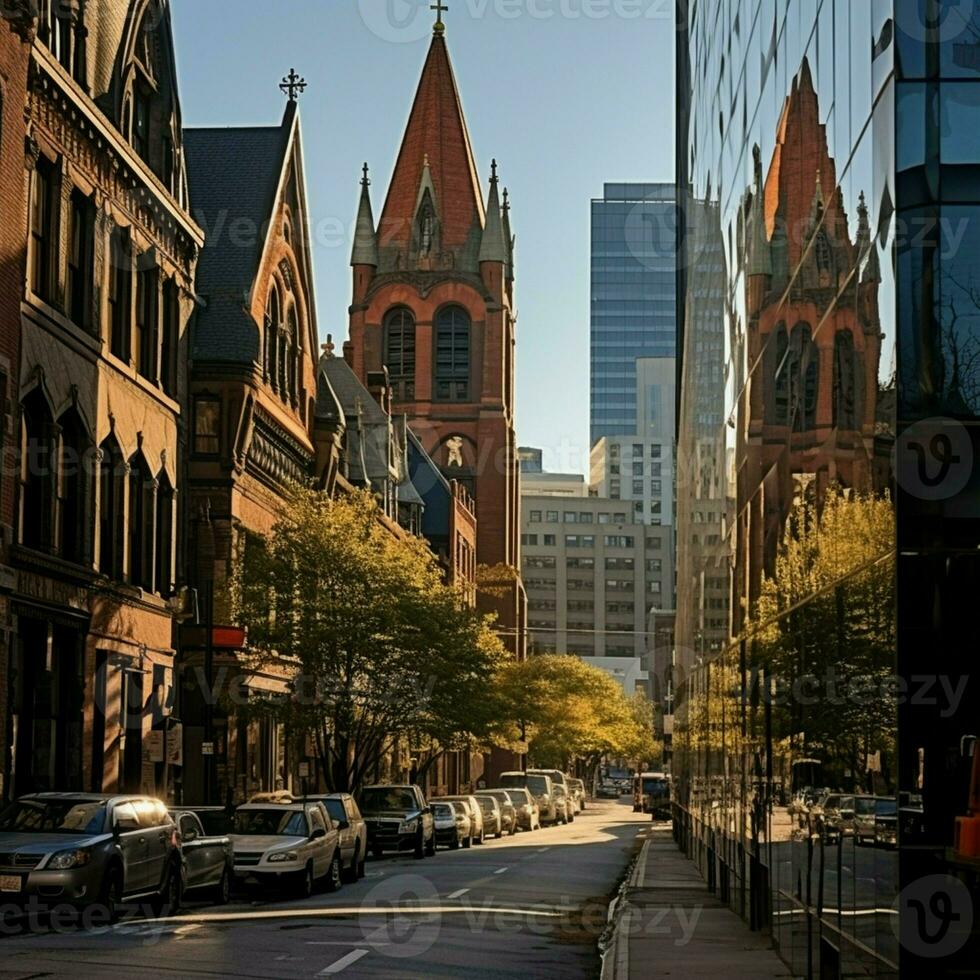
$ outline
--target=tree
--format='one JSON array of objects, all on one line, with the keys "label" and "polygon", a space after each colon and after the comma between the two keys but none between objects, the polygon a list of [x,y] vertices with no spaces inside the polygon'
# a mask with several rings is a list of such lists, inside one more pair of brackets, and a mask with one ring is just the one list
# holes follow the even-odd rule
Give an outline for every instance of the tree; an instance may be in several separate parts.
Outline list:
[{"label": "tree", "polygon": [[[653,737],[653,709],[648,699],[627,698],[621,687],[609,674],[575,656],[553,654],[536,656],[506,665],[501,678],[502,717],[523,722],[530,757],[536,765],[570,769],[577,759],[591,769],[606,755],[643,760],[660,754]],[[509,722],[512,735],[514,722]]]},{"label": "tree", "polygon": [[441,569],[423,540],[400,535],[383,523],[373,497],[364,491],[336,500],[305,486],[293,489],[270,536],[251,540],[234,583],[233,605],[239,622],[248,628],[250,664],[256,669],[275,663],[288,665],[295,673],[290,696],[266,699],[257,709],[276,713],[292,731],[310,736],[324,781],[334,790],[354,791],[401,739],[426,744],[429,755],[485,740],[492,724],[490,691],[504,652],[487,619],[469,607],[461,593],[445,583]]}]

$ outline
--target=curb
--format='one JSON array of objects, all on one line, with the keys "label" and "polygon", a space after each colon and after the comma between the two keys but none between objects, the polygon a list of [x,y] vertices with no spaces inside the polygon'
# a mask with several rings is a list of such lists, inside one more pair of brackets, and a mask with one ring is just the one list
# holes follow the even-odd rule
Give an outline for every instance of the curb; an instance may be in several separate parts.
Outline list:
[{"label": "curb", "polygon": [[600,980],[628,980],[630,963],[629,958],[629,943],[631,919],[634,910],[629,907],[629,892],[634,889],[643,887],[648,854],[653,838],[648,836],[644,841],[615,912],[616,920],[613,933],[613,938],[603,958]]}]

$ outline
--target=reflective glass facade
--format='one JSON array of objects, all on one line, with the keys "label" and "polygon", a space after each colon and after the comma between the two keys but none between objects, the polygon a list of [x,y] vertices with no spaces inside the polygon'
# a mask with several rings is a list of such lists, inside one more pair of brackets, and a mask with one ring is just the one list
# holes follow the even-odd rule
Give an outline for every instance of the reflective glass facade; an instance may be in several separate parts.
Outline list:
[{"label": "reflective glass facade", "polygon": [[606,435],[623,435],[636,433],[636,359],[640,357],[672,357],[676,354],[675,277],[676,221],[675,185],[671,184],[631,184],[605,183],[603,198],[592,200],[591,234],[591,444]]},{"label": "reflective glass facade", "polygon": [[[980,716],[980,685],[971,675],[978,619],[965,595],[980,581],[980,489],[975,421],[980,410],[980,59],[980,4],[952,0],[679,0],[678,38],[679,323],[677,669],[672,767],[676,790],[675,834],[723,899],[771,937],[796,976],[941,975],[980,962],[975,929],[980,859],[953,850],[955,818],[966,811],[972,743]],[[930,943],[914,911],[937,901],[956,918],[944,946]],[[915,697],[917,678],[936,689]]]}]

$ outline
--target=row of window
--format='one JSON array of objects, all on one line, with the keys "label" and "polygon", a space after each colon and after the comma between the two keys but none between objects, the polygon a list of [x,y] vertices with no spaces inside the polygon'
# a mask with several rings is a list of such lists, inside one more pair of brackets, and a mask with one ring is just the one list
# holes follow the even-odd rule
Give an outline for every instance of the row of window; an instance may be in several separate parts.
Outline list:
[{"label": "row of window", "polygon": [[[437,400],[466,401],[470,396],[471,321],[465,310],[457,305],[442,308],[435,317],[434,356],[434,393]],[[406,308],[400,307],[388,312],[383,319],[384,343],[384,360],[396,398],[410,400],[415,398],[416,364],[416,324],[412,312]]]},{"label": "row of window", "polygon": [[[129,228],[114,225],[109,237],[106,299],[110,353],[135,367],[139,374],[171,396],[176,395],[179,324],[179,288],[173,278],[164,278],[150,253],[137,254]],[[67,213],[68,243],[63,312],[79,327],[91,333],[102,333],[95,306],[96,288],[96,210],[93,198],[76,188],[70,193]],[[30,214],[30,284],[32,292],[51,306],[60,305],[56,297],[59,254],[57,228],[62,217],[54,165],[42,155],[38,161],[34,175]]]},{"label": "row of window", "polygon": [[530,510],[529,516],[530,523],[539,523],[543,521],[550,523],[584,523],[588,524],[595,523],[603,524],[612,523],[625,523],[627,519],[626,512],[617,512],[613,513],[605,512],[596,513],[588,512],[579,512],[550,510],[542,512],[541,510]]},{"label": "row of window", "polygon": [[[556,546],[556,536],[552,534],[539,535],[532,533],[522,533],[521,538],[521,544],[527,546],[537,546],[539,542],[545,546]],[[595,535],[565,535],[565,547],[583,547],[590,548],[595,546]],[[603,539],[605,547],[615,547],[630,548],[634,546],[635,540],[633,536],[625,535],[606,535]],[[661,538],[646,538],[646,548],[654,550],[661,550],[663,545]],[[548,560],[537,556],[533,556],[535,561],[542,560]],[[555,567],[552,565],[541,565],[535,567]],[[576,559],[580,561],[586,560],[592,563],[592,559]],[[532,556],[527,556],[525,562],[530,561]],[[577,567],[593,567],[591,565]],[[569,563],[574,559],[568,559]]]},{"label": "row of window", "polygon": [[[164,468],[154,475],[141,451],[126,461],[114,437],[107,438],[96,450],[78,413],[71,408],[55,422],[44,396],[36,388],[22,403],[22,433],[20,542],[28,548],[56,555],[66,561],[90,568],[93,562],[95,541],[91,529],[97,527],[99,550],[98,570],[109,578],[165,595],[171,592],[174,492]],[[99,491],[97,521],[95,513],[96,479]]]},{"label": "row of window", "polygon": [[[633,459],[643,459],[644,455],[644,448],[643,444],[637,443],[633,443],[631,447]],[[662,447],[658,444],[650,444],[650,459],[661,459]],[[617,459],[620,457],[620,444],[616,443],[612,443],[609,448],[611,459]],[[623,449],[627,448],[624,445]]]}]

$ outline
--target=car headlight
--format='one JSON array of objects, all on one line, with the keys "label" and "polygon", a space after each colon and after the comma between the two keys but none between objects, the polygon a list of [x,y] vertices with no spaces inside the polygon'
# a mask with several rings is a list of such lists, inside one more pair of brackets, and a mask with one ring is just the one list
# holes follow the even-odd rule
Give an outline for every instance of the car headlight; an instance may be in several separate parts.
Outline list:
[{"label": "car headlight", "polygon": [[91,851],[86,849],[78,849],[59,852],[53,855],[47,865],[47,869],[56,870],[65,870],[83,866],[89,863],[91,859]]},{"label": "car headlight", "polygon": [[296,861],[298,856],[296,850],[286,851],[275,852],[268,855],[267,860],[270,863],[278,863]]},{"label": "car headlight", "polygon": [[418,826],[418,818],[413,818],[411,819],[402,821],[399,827],[399,834],[406,834],[414,832]]}]

